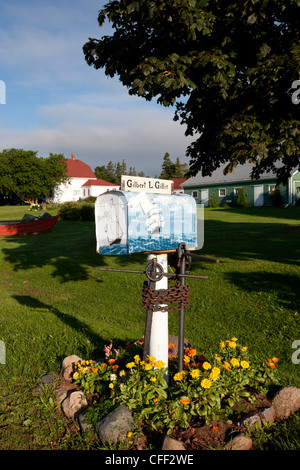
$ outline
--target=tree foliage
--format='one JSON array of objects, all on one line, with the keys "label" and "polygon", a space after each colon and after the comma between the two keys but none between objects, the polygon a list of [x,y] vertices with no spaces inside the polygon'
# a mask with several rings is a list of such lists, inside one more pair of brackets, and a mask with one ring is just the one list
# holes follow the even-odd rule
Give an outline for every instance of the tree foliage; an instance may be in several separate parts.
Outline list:
[{"label": "tree foliage", "polygon": [[225,0],[115,0],[110,2],[99,12],[98,21],[101,27],[107,19],[111,24],[114,31],[111,36],[103,36],[100,40],[91,38],[83,47],[86,61],[97,69],[104,68],[107,75],[111,77],[117,75],[132,95],[137,95],[149,100],[155,99],[165,106],[176,105],[174,118],[186,126],[186,135],[195,136],[195,140],[188,146],[186,154],[190,159],[190,174],[195,175],[199,171],[208,176],[223,163],[228,162],[225,172],[231,172],[238,163],[251,162],[255,164],[253,175],[257,177],[265,170],[275,169],[274,164],[280,159],[282,163],[282,170],[276,170],[280,181],[284,181],[294,167],[299,167],[300,131],[299,106],[295,105],[287,92],[299,77],[300,55],[299,26],[300,0],[246,0],[242,2],[229,2]]},{"label": "tree foliage", "polygon": [[36,151],[17,149],[4,149],[0,154],[0,193],[8,195],[13,193],[19,197],[22,201],[27,203],[36,204],[40,196],[51,196],[53,190],[59,184],[67,181],[67,173],[66,160],[62,154],[56,154],[50,153],[48,158],[38,157]]},{"label": "tree foliage", "polygon": [[188,172],[188,168],[187,164],[182,164],[180,161],[179,157],[177,157],[175,163],[170,159],[170,155],[167,151],[163,157],[162,170],[159,178],[166,179],[179,178],[183,178],[186,174]]},{"label": "tree foliage", "polygon": [[122,159],[122,162],[113,163],[111,160],[107,165],[97,166],[94,170],[95,175],[98,179],[102,179],[118,185],[122,184],[121,183],[121,175],[141,176],[145,176],[143,171],[137,173],[135,167],[130,167],[127,171],[127,165],[125,159]]}]

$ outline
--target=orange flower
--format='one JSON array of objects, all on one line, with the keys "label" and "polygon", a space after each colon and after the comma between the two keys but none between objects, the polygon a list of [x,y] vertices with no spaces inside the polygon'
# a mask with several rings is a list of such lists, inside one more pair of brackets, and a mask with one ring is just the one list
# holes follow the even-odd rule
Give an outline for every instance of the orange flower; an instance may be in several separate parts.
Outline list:
[{"label": "orange flower", "polygon": [[276,365],[272,362],[269,363],[269,364],[272,369],[276,367]]},{"label": "orange flower", "polygon": [[175,411],[172,415],[173,418],[176,416]]},{"label": "orange flower", "polygon": [[180,402],[183,404],[189,404],[190,402],[190,400],[182,399],[180,399]]},{"label": "orange flower", "polygon": [[106,363],[102,363],[102,368],[108,367],[107,366],[107,364]]},{"label": "orange flower", "polygon": [[96,367],[92,369],[92,372],[95,373],[98,371],[98,367]]},{"label": "orange flower", "polygon": [[113,370],[117,370],[119,367],[119,365],[113,365],[112,368]]},{"label": "orange flower", "polygon": [[278,362],[278,358],[274,357],[273,356],[272,360],[275,364],[276,363]]},{"label": "orange flower", "polygon": [[169,349],[173,349],[175,347],[173,343],[169,343],[168,347]]},{"label": "orange flower", "polygon": [[218,426],[212,426],[212,428],[214,432],[218,432]]},{"label": "orange flower", "polygon": [[192,348],[193,349],[189,349],[187,353],[188,355],[188,356],[192,357],[196,355],[197,353],[196,349]]},{"label": "orange flower", "polygon": [[109,359],[108,363],[109,361],[109,364],[114,364],[116,362],[115,359]]},{"label": "orange flower", "polygon": [[154,398],[153,401],[155,404],[158,400],[158,398]]}]

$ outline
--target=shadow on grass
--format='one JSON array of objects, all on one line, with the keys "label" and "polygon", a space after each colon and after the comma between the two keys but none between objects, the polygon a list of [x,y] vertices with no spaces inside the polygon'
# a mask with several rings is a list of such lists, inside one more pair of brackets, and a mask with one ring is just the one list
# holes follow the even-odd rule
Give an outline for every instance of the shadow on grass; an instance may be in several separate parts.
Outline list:
[{"label": "shadow on grass", "polygon": [[[50,313],[55,315],[59,320],[72,329],[76,333],[80,332],[91,344],[94,348],[93,354],[103,355],[103,350],[104,344],[108,342],[94,331],[83,321],[78,319],[73,315],[68,314],[63,312],[57,308],[52,305],[48,304],[37,299],[33,297],[25,295],[13,295],[12,297],[22,306],[31,309],[38,309],[36,310],[44,309],[48,310]],[[120,340],[116,338],[113,339],[119,344],[121,344]]]},{"label": "shadow on grass", "polygon": [[276,298],[276,303],[285,308],[289,308],[293,310],[300,310],[299,281],[299,276],[293,275],[268,272],[264,273],[260,272],[239,273],[241,272],[231,272],[229,273],[225,273],[225,277],[229,279],[231,283],[248,292],[253,292],[259,295],[266,295],[270,294],[274,298]]},{"label": "shadow on grass", "polygon": [[26,270],[48,266],[52,267],[52,276],[63,282],[85,280],[90,279],[89,268],[95,268],[108,265],[127,266],[133,263],[140,263],[141,267],[146,255],[114,256],[100,256],[96,251],[95,228],[94,223],[88,222],[64,222],[59,221],[51,232],[45,234],[22,237],[14,237],[3,239],[1,241],[4,260],[10,263],[15,271]]},{"label": "shadow on grass", "polygon": [[[143,270],[147,262],[147,255],[141,253],[119,256],[102,256],[96,253],[95,226],[94,222],[73,222],[59,221],[51,232],[41,235],[9,238],[1,241],[2,249],[5,261],[9,262],[15,271],[28,270],[38,267],[50,266],[52,270],[51,275],[63,282],[90,279],[90,268],[105,267],[136,269]],[[260,259],[294,265],[299,265],[299,245],[300,225],[288,225],[285,219],[280,222],[251,222],[251,217],[246,218],[242,221],[232,221],[230,215],[232,210],[228,210],[225,218],[220,216],[217,220],[211,219],[205,220],[205,233],[204,246],[198,254],[212,256],[219,259],[226,258],[234,260]],[[259,209],[263,209],[262,214],[269,214],[273,217],[274,208],[251,208],[241,209],[244,215],[257,214]],[[192,260],[192,273],[195,266],[205,271],[205,263]],[[291,211],[294,220],[297,215],[296,211]],[[282,213],[286,214],[282,208]]]}]

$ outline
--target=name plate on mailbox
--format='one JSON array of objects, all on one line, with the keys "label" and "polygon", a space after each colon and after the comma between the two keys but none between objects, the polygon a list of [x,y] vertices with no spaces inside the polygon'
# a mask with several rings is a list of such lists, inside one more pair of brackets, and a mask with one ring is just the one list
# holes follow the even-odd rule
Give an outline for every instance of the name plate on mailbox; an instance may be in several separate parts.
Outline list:
[{"label": "name plate on mailbox", "polygon": [[173,181],[169,180],[155,179],[157,178],[139,177],[123,175],[121,177],[121,190],[127,191],[140,192],[142,191],[150,193],[159,194],[171,194],[173,190],[174,185]]},{"label": "name plate on mailbox", "polygon": [[176,250],[179,243],[185,242],[190,247],[197,247],[197,211],[195,199],[187,194],[158,194],[154,193],[112,190],[100,195],[95,202],[95,213],[97,252],[104,255],[122,255],[140,252]]}]

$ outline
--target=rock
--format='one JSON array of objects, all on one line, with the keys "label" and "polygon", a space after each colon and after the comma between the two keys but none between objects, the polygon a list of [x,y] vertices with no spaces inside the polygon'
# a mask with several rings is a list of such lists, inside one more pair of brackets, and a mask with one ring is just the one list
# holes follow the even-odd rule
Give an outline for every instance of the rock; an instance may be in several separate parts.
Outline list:
[{"label": "rock", "polygon": [[62,371],[61,373],[63,378],[67,383],[71,383],[73,379],[73,374],[75,370],[75,363],[80,361],[81,363],[82,359],[76,355],[72,355],[65,358],[62,363]]},{"label": "rock", "polygon": [[63,369],[62,370],[62,377],[65,382],[70,383],[73,381],[73,376],[74,370],[73,365],[70,364]]},{"label": "rock", "polygon": [[[178,355],[178,336],[169,335],[168,337],[169,345],[170,343],[174,344],[174,348],[171,350],[170,355],[173,357],[177,357]],[[192,348],[192,344],[185,338],[184,339],[184,349],[191,348]]]},{"label": "rock", "polygon": [[61,404],[62,410],[66,417],[71,418],[75,418],[78,414],[78,413],[83,407],[88,405],[87,401],[85,397],[82,392],[78,391],[71,391],[73,392],[67,394],[67,397],[63,400]]},{"label": "rock", "polygon": [[256,425],[261,425],[261,420],[258,414],[253,414],[253,413],[246,416],[245,417],[239,424],[246,427],[252,428]]},{"label": "rock", "polygon": [[252,446],[252,442],[251,438],[242,434],[240,434],[236,436],[229,442],[224,446],[224,450],[250,450]]},{"label": "rock", "polygon": [[272,404],[275,409],[276,417],[277,419],[281,419],[283,420],[289,418],[290,414],[299,410],[300,406],[300,389],[295,387],[284,387],[276,394],[272,401]]},{"label": "rock", "polygon": [[130,412],[124,405],[120,405],[106,416],[106,417],[96,423],[95,428],[98,435],[103,441],[107,441],[111,443],[117,443],[126,439],[128,433],[132,430],[134,423],[132,416]]},{"label": "rock", "polygon": [[165,434],[162,445],[162,450],[178,450],[178,451],[182,450],[186,450],[184,445],[181,442],[174,439],[166,435]]},{"label": "rock", "polygon": [[271,407],[268,407],[262,408],[259,410],[261,417],[262,421],[274,422],[276,416],[275,409],[272,405]]},{"label": "rock", "polygon": [[64,369],[72,364],[73,368],[76,362],[81,362],[82,360],[81,358],[76,355],[72,355],[65,358],[62,363],[62,369]]},{"label": "rock", "polygon": [[77,419],[78,417],[79,426],[80,424],[81,431],[85,431],[93,428],[92,424],[85,422],[85,418],[87,411],[87,409],[84,410],[78,414]]},{"label": "rock", "polygon": [[58,376],[57,376],[53,374],[47,374],[43,376],[42,376],[38,383],[36,385],[33,390],[33,392],[37,392],[37,393],[42,391],[42,387],[46,385],[50,385],[56,383],[54,382],[58,381]]},{"label": "rock", "polygon": [[65,383],[60,384],[54,391],[56,397],[56,405],[57,405],[61,404],[64,399],[72,392],[77,390],[77,386],[76,385],[64,382]]}]

